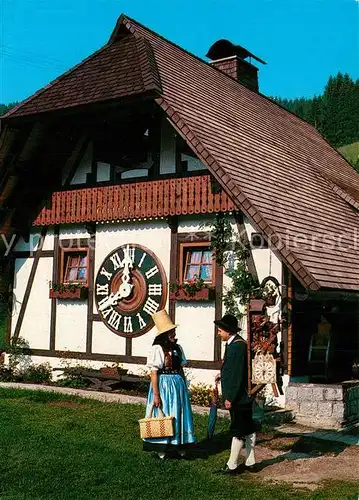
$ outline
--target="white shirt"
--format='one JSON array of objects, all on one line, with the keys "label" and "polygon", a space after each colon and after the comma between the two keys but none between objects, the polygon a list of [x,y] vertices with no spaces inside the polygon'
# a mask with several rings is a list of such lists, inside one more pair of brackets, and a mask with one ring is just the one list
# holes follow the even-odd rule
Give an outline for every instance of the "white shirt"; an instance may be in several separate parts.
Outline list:
[{"label": "white shirt", "polygon": [[[163,368],[165,360],[163,349],[160,345],[154,345],[150,348],[147,359],[147,364],[148,368],[152,371],[157,371]],[[181,355],[181,366],[185,366],[187,364],[187,360],[185,356],[184,352],[181,346],[180,347]]]},{"label": "white shirt", "polygon": [[234,339],[235,335],[231,335],[226,344],[229,345]]}]

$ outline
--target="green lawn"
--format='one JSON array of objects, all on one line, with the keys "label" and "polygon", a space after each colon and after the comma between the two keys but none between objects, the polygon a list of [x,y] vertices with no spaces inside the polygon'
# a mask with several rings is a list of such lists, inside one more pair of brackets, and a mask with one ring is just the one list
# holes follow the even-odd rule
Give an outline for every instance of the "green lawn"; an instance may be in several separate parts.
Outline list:
[{"label": "green lawn", "polygon": [[357,160],[359,156],[359,141],[339,148],[338,149],[340,152],[348,161],[353,162]]},{"label": "green lawn", "polygon": [[[285,486],[276,487],[261,484],[249,475],[228,478],[213,475],[211,471],[223,465],[228,455],[228,450],[207,449],[203,444],[196,452],[193,460],[172,460],[161,462],[150,454],[142,452],[137,420],[143,416],[143,407],[131,405],[105,404],[95,401],[69,397],[51,393],[4,389],[0,389],[0,500],[47,499],[65,500],[99,499],[157,499],[249,499],[253,500],[272,499],[341,499],[355,497],[356,486],[342,483],[332,484],[317,492],[297,492]],[[198,440],[202,440],[206,434],[207,417],[196,416],[195,421]],[[225,431],[229,421],[219,420],[216,432]],[[215,445],[220,448],[223,438]]]}]

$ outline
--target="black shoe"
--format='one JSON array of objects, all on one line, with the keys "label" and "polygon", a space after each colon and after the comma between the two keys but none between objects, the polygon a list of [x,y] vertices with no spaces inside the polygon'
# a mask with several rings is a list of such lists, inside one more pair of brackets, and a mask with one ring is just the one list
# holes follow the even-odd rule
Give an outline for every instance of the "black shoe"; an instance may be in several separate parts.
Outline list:
[{"label": "black shoe", "polygon": [[238,467],[234,469],[230,469],[227,465],[222,468],[212,472],[214,473],[212,474],[227,475],[235,475],[239,473],[239,467]]},{"label": "black shoe", "polygon": [[245,466],[244,469],[247,472],[256,473],[261,471],[259,464],[255,464],[251,466]]}]

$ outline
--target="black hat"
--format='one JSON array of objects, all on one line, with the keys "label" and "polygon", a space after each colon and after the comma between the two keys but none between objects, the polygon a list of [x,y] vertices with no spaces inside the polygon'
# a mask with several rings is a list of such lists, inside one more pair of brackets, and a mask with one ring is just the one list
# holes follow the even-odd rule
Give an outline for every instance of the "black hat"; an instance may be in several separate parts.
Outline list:
[{"label": "black hat", "polygon": [[233,335],[240,331],[241,331],[241,329],[238,325],[238,321],[236,317],[234,315],[230,314],[226,314],[219,320],[215,320],[214,323],[215,325]]}]

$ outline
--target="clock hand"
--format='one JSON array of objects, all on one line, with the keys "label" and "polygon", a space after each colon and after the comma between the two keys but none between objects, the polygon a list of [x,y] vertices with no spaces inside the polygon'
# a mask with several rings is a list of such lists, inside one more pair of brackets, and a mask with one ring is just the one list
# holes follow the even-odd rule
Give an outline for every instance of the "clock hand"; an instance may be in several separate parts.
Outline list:
[{"label": "clock hand", "polygon": [[121,289],[122,284],[119,289],[116,293],[111,293],[106,301],[104,302],[98,307],[99,311],[101,311],[105,309],[109,306],[115,305],[123,296],[123,290],[121,290]]},{"label": "clock hand", "polygon": [[124,268],[122,275],[122,282],[117,292],[115,293],[111,293],[107,301],[103,302],[99,308],[100,312],[110,306],[116,305],[121,298],[127,298],[131,293],[133,286],[130,282],[131,278],[129,269],[133,267],[133,262],[130,256],[129,246],[128,244],[124,252],[124,257],[122,261]]},{"label": "clock hand", "polygon": [[128,244],[126,248],[124,251],[124,258],[122,262],[124,269],[122,276],[122,283],[119,288],[119,290],[122,290],[122,297],[120,298],[125,298],[129,296],[132,290],[133,286],[130,282],[131,281],[130,268],[133,268],[133,262],[131,258],[130,257],[129,245]]},{"label": "clock hand", "polygon": [[124,266],[124,270],[122,276],[122,281],[128,283],[129,283],[131,278],[129,269],[134,267],[133,266],[133,262],[130,256],[129,246],[128,244],[126,248],[124,251],[124,258],[122,261],[122,265]]}]

